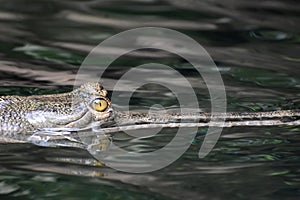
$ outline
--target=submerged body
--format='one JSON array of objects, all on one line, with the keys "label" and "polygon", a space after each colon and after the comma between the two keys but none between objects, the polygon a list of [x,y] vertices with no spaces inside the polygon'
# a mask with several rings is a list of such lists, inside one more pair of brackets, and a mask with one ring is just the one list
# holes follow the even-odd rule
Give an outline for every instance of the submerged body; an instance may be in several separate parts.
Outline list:
[{"label": "submerged body", "polygon": [[[215,113],[217,114],[205,113],[167,114],[159,114],[125,113],[113,111],[111,102],[107,97],[107,91],[102,87],[100,83],[87,83],[69,93],[60,94],[31,96],[26,97],[18,96],[8,96],[0,97],[0,142],[10,143],[11,142],[26,142],[29,136],[36,132],[51,129],[76,131],[93,126],[100,126],[104,124],[114,124],[121,127],[103,128],[107,130],[102,132],[109,133],[128,129],[133,129],[157,127],[177,127],[181,126],[192,127],[197,127],[213,125],[214,126],[232,126],[273,125],[290,124],[295,125],[300,124],[299,119],[300,114],[299,110],[288,110],[268,112],[246,113]],[[210,123],[211,119],[225,119],[225,123],[221,122]]]}]

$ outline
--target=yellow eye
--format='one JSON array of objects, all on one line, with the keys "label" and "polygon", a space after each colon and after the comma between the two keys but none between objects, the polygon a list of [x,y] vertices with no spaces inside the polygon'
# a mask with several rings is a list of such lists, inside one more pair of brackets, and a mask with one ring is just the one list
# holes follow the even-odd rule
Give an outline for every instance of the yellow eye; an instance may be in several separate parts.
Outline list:
[{"label": "yellow eye", "polygon": [[106,109],[108,106],[108,102],[106,100],[102,99],[95,99],[92,104],[93,109],[99,112],[101,112],[105,110],[106,110]]}]

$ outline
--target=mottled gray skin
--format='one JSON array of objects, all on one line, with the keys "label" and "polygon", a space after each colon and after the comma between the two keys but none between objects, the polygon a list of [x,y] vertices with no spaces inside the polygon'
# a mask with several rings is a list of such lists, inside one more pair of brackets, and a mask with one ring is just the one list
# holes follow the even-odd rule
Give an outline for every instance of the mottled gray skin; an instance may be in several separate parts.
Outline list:
[{"label": "mottled gray skin", "polygon": [[[24,134],[31,134],[35,131],[46,128],[58,128],[56,129],[62,128],[72,130],[76,130],[87,127],[94,122],[97,122],[107,120],[113,117],[112,109],[110,101],[107,98],[107,91],[98,83],[87,83],[69,93],[47,95],[25,96],[6,96],[0,97],[0,133],[2,142],[18,141]],[[107,99],[108,107],[104,112],[97,112],[90,106],[91,102],[97,98]]]},{"label": "mottled gray skin", "polygon": [[[85,130],[92,127],[101,127],[103,133],[111,133],[124,130],[157,127],[192,127],[215,126],[229,127],[232,126],[258,126],[287,125],[300,125],[300,114],[299,110],[287,110],[267,112],[241,113],[209,113],[161,114],[135,113],[131,112],[127,113],[117,111],[113,111],[111,103],[107,96],[107,91],[102,87],[100,83],[87,83],[76,89],[71,92],[62,94],[29,96],[28,97],[20,96],[8,96],[0,97],[0,142],[10,143],[13,142],[25,142],[32,141],[30,136],[47,137],[51,137],[51,140],[55,140],[66,139],[65,134],[60,138],[56,135],[56,131],[60,131],[73,132]],[[91,103],[97,98],[101,98],[106,100],[108,104],[108,108],[102,112],[98,112],[91,107]],[[225,123],[220,122],[211,123],[211,118],[218,119],[225,119]],[[73,141],[75,135],[68,135],[68,140]],[[116,127],[107,128],[106,125],[115,123]],[[49,141],[46,137],[45,141]]]}]

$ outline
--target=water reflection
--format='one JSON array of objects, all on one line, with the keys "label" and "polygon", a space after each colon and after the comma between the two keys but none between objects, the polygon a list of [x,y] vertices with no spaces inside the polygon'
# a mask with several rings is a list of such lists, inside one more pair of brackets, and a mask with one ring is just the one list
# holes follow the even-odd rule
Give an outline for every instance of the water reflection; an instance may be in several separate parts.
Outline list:
[{"label": "water reflection", "polygon": [[[2,0],[0,10],[0,94],[30,95],[70,91],[78,68],[84,58],[92,48],[108,37],[126,29],[143,26],[160,26],[172,28],[188,35],[203,45],[216,62],[224,80],[226,87],[230,111],[256,111],[299,108],[299,37],[299,3],[295,1],[285,1],[281,0],[267,1],[227,0],[223,1],[201,0],[147,0],[131,1],[110,0],[70,1]],[[225,128],[221,139],[210,155],[203,160],[199,160],[197,155],[204,136],[200,133],[190,148],[182,157],[170,166],[157,172],[137,175],[118,172],[103,165],[84,150],[76,149],[38,147],[30,144],[0,145],[0,189],[1,199],[35,199],[47,197],[53,199],[184,199],[298,199],[300,194],[299,187],[299,127],[264,127],[246,128]],[[150,51],[140,51],[120,59],[108,70],[103,78],[104,85],[110,92],[117,79],[131,67],[155,61],[175,67],[194,85],[202,110],[208,110],[210,103],[209,96],[198,76],[186,62],[176,56],[160,52],[156,54]],[[177,106],[173,97],[162,88],[156,87],[149,91],[147,87],[136,93],[132,101],[134,109],[147,108],[160,103],[171,109]],[[171,133],[148,140],[132,139],[121,133],[115,138],[120,145],[133,151],[146,151],[165,143],[173,137]],[[114,102],[118,107],[128,92],[125,84],[123,90],[119,92],[120,102]],[[102,70],[101,66],[89,69],[95,73]],[[104,53],[117,53],[118,49],[108,49]]]}]

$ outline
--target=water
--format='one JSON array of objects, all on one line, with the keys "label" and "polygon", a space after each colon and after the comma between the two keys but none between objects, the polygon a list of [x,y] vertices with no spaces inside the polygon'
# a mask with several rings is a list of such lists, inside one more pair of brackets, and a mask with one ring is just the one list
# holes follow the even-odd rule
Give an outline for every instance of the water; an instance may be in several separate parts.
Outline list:
[{"label": "water", "polygon": [[[271,110],[299,108],[299,40],[299,3],[295,1],[250,1],[172,0],[158,1],[154,0],[112,1],[62,1],[50,0],[46,1],[26,0],[8,1],[1,1],[0,16],[0,95],[12,94],[25,95],[64,92],[72,89],[76,73],[82,61],[92,48],[108,37],[127,29],[145,26],[160,26],[177,30],[193,38],[205,47],[216,63],[226,86],[229,111],[267,111]],[[299,146],[299,127],[237,127],[224,129],[221,138],[211,153],[203,159],[198,159],[198,152],[204,136],[200,133],[185,154],[169,166],[156,172],[141,174],[124,173],[102,165],[98,162],[86,151],[74,148],[48,148],[27,144],[9,144],[0,146],[0,199],[190,199],[298,199],[300,195]],[[150,53],[136,52],[135,55],[118,59],[103,77],[104,86],[111,92],[113,85],[129,67],[155,61],[175,67],[193,83],[202,110],[209,111],[210,102],[208,92],[197,74],[184,60],[164,52]],[[176,98],[165,88],[155,85],[142,87],[133,97],[130,104],[133,109],[148,108],[155,104],[160,104],[169,109],[179,107]],[[159,148],[172,139],[175,130],[167,129],[160,135],[147,140],[132,139],[121,133],[115,136],[115,140],[124,148],[134,151],[149,151]],[[124,86],[115,105],[120,106],[123,98],[129,93]]]}]

